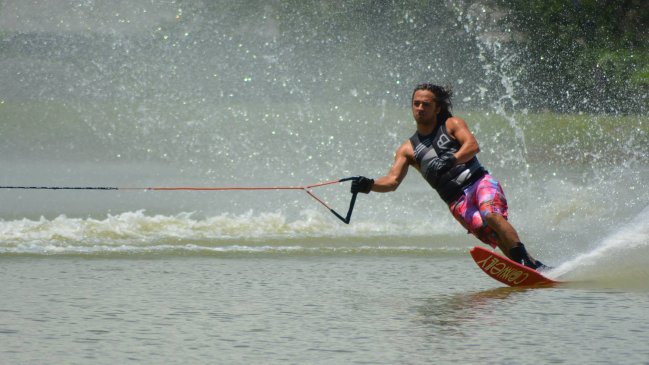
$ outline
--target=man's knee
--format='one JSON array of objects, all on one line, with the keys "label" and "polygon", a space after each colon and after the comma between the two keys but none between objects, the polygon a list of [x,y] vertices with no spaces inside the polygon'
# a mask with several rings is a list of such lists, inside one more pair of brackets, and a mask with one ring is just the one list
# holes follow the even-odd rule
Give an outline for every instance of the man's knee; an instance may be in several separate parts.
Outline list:
[{"label": "man's knee", "polygon": [[507,221],[506,220],[502,215],[498,213],[491,212],[486,214],[484,218],[485,222],[488,226],[492,228],[496,228],[500,226]]}]

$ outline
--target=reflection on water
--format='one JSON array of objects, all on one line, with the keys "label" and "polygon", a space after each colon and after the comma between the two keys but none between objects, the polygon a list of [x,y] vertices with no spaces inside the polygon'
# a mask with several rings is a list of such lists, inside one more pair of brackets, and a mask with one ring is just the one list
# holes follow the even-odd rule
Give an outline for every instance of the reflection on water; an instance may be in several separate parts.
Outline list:
[{"label": "reflection on water", "polygon": [[455,293],[447,295],[439,296],[426,300],[425,304],[418,308],[418,312],[421,316],[421,323],[427,326],[435,328],[441,333],[459,335],[465,335],[464,331],[468,329],[472,323],[481,322],[490,321],[491,315],[494,310],[509,305],[518,296],[535,289],[529,288],[499,287],[499,288],[476,292],[460,293]]}]

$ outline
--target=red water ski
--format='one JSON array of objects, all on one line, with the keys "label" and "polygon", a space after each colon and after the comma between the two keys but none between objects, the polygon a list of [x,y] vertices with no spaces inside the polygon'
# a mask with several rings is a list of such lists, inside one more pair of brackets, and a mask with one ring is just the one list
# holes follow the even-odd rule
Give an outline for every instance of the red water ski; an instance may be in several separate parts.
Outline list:
[{"label": "red water ski", "polygon": [[476,246],[470,252],[477,265],[486,273],[493,278],[509,286],[532,286],[549,285],[557,283],[557,282],[544,276],[535,270],[519,264],[484,247]]}]

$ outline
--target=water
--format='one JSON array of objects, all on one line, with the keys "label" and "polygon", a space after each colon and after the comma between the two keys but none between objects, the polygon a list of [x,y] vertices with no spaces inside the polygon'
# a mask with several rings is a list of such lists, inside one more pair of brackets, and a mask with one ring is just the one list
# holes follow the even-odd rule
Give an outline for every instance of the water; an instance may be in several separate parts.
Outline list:
[{"label": "water", "polygon": [[647,358],[646,290],[624,290],[584,285],[532,290],[503,288],[485,276],[462,254],[447,255],[383,255],[277,256],[241,254],[232,258],[209,257],[115,258],[87,259],[76,257],[38,258],[1,258],[4,278],[9,277],[3,288],[12,294],[3,297],[0,332],[3,338],[2,353],[4,363],[171,363],[374,363],[378,364],[475,362],[498,363],[643,363]]},{"label": "water", "polygon": [[[649,243],[647,179],[649,144],[647,115],[563,115],[518,109],[524,91],[508,61],[517,56],[488,24],[479,5],[446,4],[423,16],[412,6],[360,9],[344,3],[346,17],[322,4],[292,6],[281,1],[254,8],[221,2],[118,2],[112,10],[91,2],[52,5],[5,1],[0,9],[0,171],[0,185],[148,187],[157,186],[300,186],[358,175],[377,177],[388,171],[395,149],[415,131],[407,100],[415,83],[422,81],[450,82],[456,87],[455,112],[469,123],[481,145],[480,159],[502,183],[509,199],[510,219],[533,254],[556,268],[548,275],[568,283],[547,289],[510,289],[484,275],[471,260],[467,250],[479,243],[461,228],[415,170],[394,193],[360,195],[350,225],[346,225],[302,191],[98,191],[0,190],[0,363],[7,363],[366,363],[646,363]],[[313,192],[342,214],[350,201],[349,182],[315,188]],[[428,41],[426,28],[446,36]]]}]

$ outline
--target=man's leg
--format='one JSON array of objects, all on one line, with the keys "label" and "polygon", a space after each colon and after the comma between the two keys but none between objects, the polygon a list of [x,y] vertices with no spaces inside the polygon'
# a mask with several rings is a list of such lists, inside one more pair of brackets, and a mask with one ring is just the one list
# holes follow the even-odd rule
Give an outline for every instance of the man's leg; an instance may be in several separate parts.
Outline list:
[{"label": "man's leg", "polygon": [[501,186],[495,179],[488,175],[480,183],[476,191],[478,203],[484,222],[496,235],[498,246],[504,254],[512,260],[534,269],[545,266],[541,262],[537,261],[528,254],[525,247],[521,242],[517,232],[507,220],[507,201]]},{"label": "man's leg", "polygon": [[548,268],[539,261],[534,259],[526,250],[524,245],[520,241],[518,234],[511,224],[501,215],[496,213],[490,213],[486,215],[485,220],[487,224],[498,236],[498,246],[505,255],[512,260],[534,269],[544,268]]},{"label": "man's leg", "polygon": [[536,269],[543,265],[528,254],[515,229],[507,220],[507,201],[499,183],[489,175],[486,175],[465,191],[465,195],[449,205],[451,212],[455,218],[459,222],[471,233],[481,241],[493,247],[499,247],[506,256],[515,261]]},{"label": "man's leg", "polygon": [[515,247],[521,241],[516,231],[510,223],[499,213],[488,213],[485,217],[485,223],[497,234],[499,247],[504,254],[511,259],[513,259],[510,254],[510,250]]}]

